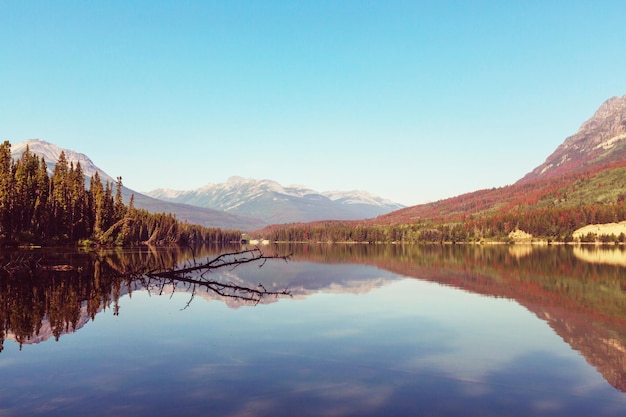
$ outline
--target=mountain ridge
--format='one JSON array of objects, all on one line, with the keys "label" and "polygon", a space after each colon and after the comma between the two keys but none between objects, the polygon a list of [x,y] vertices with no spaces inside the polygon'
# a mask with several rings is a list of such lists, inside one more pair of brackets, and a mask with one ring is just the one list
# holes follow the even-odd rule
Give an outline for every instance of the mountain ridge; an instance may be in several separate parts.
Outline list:
[{"label": "mountain ridge", "polygon": [[41,139],[29,139],[16,144],[12,144],[11,149],[11,155],[14,159],[20,157],[28,146],[30,152],[44,158],[50,175],[52,173],[61,153],[64,152],[68,163],[73,163],[75,166],[78,161],[86,177],[92,177],[96,171],[103,181],[108,181],[113,182],[116,180],[103,170],[97,167],[88,156],[79,152],[73,150],[60,148],[56,145]]},{"label": "mountain ridge", "polygon": [[567,174],[597,165],[606,164],[626,158],[626,95],[620,97],[614,96],[602,103],[591,118],[582,123],[577,132],[565,139],[545,161],[517,182],[523,184],[537,179],[546,178]]},{"label": "mountain ridge", "polygon": [[330,191],[320,192],[301,185],[292,185],[284,186],[273,180],[248,178],[233,176],[223,183],[210,183],[194,190],[156,189],[146,193],[149,196],[167,201],[177,202],[260,218],[269,223],[285,223],[331,219],[338,220],[358,220],[375,217],[402,207],[399,203],[373,195],[365,191]]}]

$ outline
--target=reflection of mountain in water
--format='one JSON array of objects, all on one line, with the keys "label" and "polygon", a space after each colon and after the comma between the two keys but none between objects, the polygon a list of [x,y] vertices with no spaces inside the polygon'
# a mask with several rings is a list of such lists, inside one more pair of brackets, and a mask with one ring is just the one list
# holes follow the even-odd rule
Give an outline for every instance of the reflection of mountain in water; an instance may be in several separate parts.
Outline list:
[{"label": "reflection of mountain in water", "polygon": [[342,259],[347,262],[361,261],[399,274],[458,288],[469,292],[514,300],[547,322],[560,337],[583,355],[589,363],[597,369],[612,386],[626,393],[626,270],[619,262],[606,262],[606,260],[626,258],[625,250],[590,247],[536,247],[526,246],[520,251],[508,246],[489,247],[473,246],[371,246],[365,247],[354,246],[332,253],[323,248],[314,253],[308,248],[306,253],[297,253],[294,258],[338,262]]},{"label": "reflection of mountain in water", "polygon": [[[203,286],[177,281],[146,277],[148,271],[172,269],[175,265],[188,264],[194,259],[212,258],[218,254],[217,249],[206,250],[200,255],[178,250],[158,251],[148,248],[140,250],[117,251],[97,253],[43,253],[44,260],[19,253],[0,261],[6,268],[0,270],[0,307],[0,322],[3,326],[0,335],[0,352],[4,338],[13,340],[21,345],[39,343],[54,337],[57,341],[61,335],[79,330],[99,313],[110,308],[117,314],[119,298],[134,291],[145,290],[158,294],[185,293],[191,297],[222,301],[232,309],[258,303],[237,295],[237,289],[230,295],[219,294]],[[270,292],[279,292],[288,288],[292,298],[304,298],[317,292],[364,293],[389,283],[395,275],[366,266],[334,265],[310,263],[306,265],[276,261],[262,268],[257,264],[240,265],[235,269],[216,270],[208,275],[212,281],[233,284],[241,289],[262,287]],[[265,304],[278,301],[278,295],[262,297],[257,302]]]},{"label": "reflection of mountain in water", "polygon": [[[294,262],[277,261],[263,267],[249,265],[210,274],[213,279],[246,287],[256,287],[260,284],[272,292],[288,288],[296,300],[318,292],[364,293],[389,283],[399,274],[458,288],[469,292],[515,300],[549,324],[560,337],[578,351],[617,389],[626,391],[626,271],[621,262],[606,262],[606,259],[623,259],[624,253],[622,249],[555,247],[516,247],[360,245],[272,246],[281,254],[292,253]],[[14,254],[11,260],[1,259],[2,265],[11,266],[0,271],[0,351],[4,338],[14,339],[18,344],[37,343],[79,329],[100,312],[110,308],[116,314],[119,297],[134,291],[147,289],[156,293],[182,292],[208,300],[220,300],[234,309],[250,303],[226,297],[186,284],[145,280],[145,272],[156,269],[171,268],[182,260],[202,257],[189,251],[159,251],[144,249],[120,252],[79,254],[45,253],[43,257],[48,265],[69,265],[59,270],[39,268],[37,273],[17,267],[35,257]],[[216,255],[218,248],[204,251],[202,256]],[[277,298],[269,297],[259,302],[272,304]]]},{"label": "reflection of mountain in water", "polygon": [[[280,291],[287,288],[292,299],[303,299],[318,292],[333,293],[345,293],[360,294],[369,292],[388,284],[395,278],[394,274],[366,266],[317,264],[313,263],[292,263],[276,262],[261,268],[256,265],[242,265],[233,270],[216,272],[211,274],[211,279],[221,282],[231,283],[241,287],[254,288],[260,285],[269,291]],[[223,296],[204,288],[196,288],[193,293],[195,298],[201,298],[207,301],[220,301],[232,308],[239,308],[252,304],[245,300]],[[157,289],[164,294],[170,294],[174,292],[191,292],[189,286],[182,282],[176,285],[170,283]],[[279,297],[270,296],[261,299],[258,304],[270,304],[278,301]],[[151,285],[149,289],[153,292],[157,286]]]},{"label": "reflection of mountain in water", "polygon": [[22,334],[16,334],[11,330],[7,330],[5,338],[21,344],[19,345],[28,344],[35,344],[44,342],[54,337],[58,339],[57,334],[60,335],[77,331],[90,321],[90,317],[85,306],[84,305],[81,309],[78,320],[59,332],[57,329],[53,328],[52,323],[46,318],[43,319],[36,333],[26,336]]}]

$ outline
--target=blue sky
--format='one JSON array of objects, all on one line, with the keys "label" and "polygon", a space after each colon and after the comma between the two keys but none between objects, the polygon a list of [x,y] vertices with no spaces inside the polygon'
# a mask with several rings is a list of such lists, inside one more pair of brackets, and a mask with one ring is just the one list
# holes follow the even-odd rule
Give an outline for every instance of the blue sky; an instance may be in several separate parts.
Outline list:
[{"label": "blue sky", "polygon": [[609,97],[626,94],[626,2],[618,1],[186,1],[0,1],[0,139],[16,143],[35,137],[84,153],[113,177],[122,176],[126,186],[141,192],[156,188],[191,189],[210,183],[219,183],[234,175],[309,186],[320,191],[363,189],[408,205],[432,201],[476,190],[511,184],[538,165]]}]

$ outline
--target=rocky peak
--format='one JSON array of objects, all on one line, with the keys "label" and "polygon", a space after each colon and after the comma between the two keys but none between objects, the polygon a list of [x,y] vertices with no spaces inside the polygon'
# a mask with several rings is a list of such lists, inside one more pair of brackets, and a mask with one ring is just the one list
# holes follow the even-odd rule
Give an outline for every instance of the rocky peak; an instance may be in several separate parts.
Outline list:
[{"label": "rocky peak", "polygon": [[610,98],[601,105],[592,118],[583,123],[577,133],[590,131],[603,125],[603,124],[607,124],[613,127],[618,127],[621,125],[623,131],[624,126],[620,123],[624,120],[624,115],[626,112],[626,95],[620,97],[615,96]]},{"label": "rocky peak", "polygon": [[90,177],[94,175],[97,170],[101,179],[113,182],[114,179],[95,165],[87,155],[68,149],[64,149],[56,145],[40,139],[29,139],[11,146],[11,155],[13,159],[19,159],[27,147],[31,153],[44,158],[48,166],[49,171],[51,174],[61,153],[64,152],[68,163],[75,164],[80,163],[83,171],[86,176]]},{"label": "rocky peak", "polygon": [[626,95],[619,97],[613,97],[604,102],[590,119],[583,123],[577,133],[567,138],[546,160],[543,164],[536,168],[518,182],[528,182],[541,177],[552,177],[591,167],[622,161],[626,162]]}]

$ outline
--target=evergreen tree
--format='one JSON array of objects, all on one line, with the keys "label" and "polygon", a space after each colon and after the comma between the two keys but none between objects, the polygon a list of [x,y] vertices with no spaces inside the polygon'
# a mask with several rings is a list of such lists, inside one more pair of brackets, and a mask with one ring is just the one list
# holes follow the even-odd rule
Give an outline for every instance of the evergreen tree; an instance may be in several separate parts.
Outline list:
[{"label": "evergreen tree", "polygon": [[52,219],[51,226],[53,235],[59,238],[64,239],[69,232],[69,204],[70,200],[69,183],[69,166],[64,152],[62,150],[55,167],[51,180],[51,205]]},{"label": "evergreen tree", "polygon": [[40,161],[36,176],[35,203],[32,218],[30,222],[33,232],[36,235],[43,239],[47,237],[46,225],[50,223],[50,211],[48,210],[50,187],[50,179],[48,175],[45,159],[42,157]]},{"label": "evergreen tree", "polygon": [[72,165],[68,178],[70,197],[69,217],[70,235],[70,241],[87,237],[88,224],[87,207],[87,194],[85,188],[84,174],[80,162],[77,162],[75,170]]},{"label": "evergreen tree", "polygon": [[103,230],[106,231],[113,225],[114,221],[114,216],[115,212],[114,207],[113,190],[113,186],[111,182],[107,180],[105,186],[104,192],[103,209]]},{"label": "evergreen tree", "polygon": [[122,176],[118,176],[116,183],[116,189],[114,203],[114,223],[124,218],[126,212],[126,208],[123,202],[122,191]]},{"label": "evergreen tree", "polygon": [[28,232],[32,236],[34,236],[34,231],[32,225],[32,218],[34,214],[37,196],[37,172],[39,168],[39,158],[31,153],[28,146],[21,157],[15,164],[13,169],[14,173],[14,197],[12,206],[13,216],[12,222],[13,228],[13,232],[19,235],[24,232]]},{"label": "evergreen tree", "polygon": [[13,183],[11,149],[11,144],[6,140],[0,147],[0,231],[5,237],[10,238],[11,232],[11,227],[13,192]]},{"label": "evergreen tree", "polygon": [[97,239],[99,239],[104,231],[105,224],[104,213],[104,198],[105,194],[102,182],[97,171],[96,171],[90,180],[89,199],[90,212],[92,213],[92,224],[93,236]]}]

